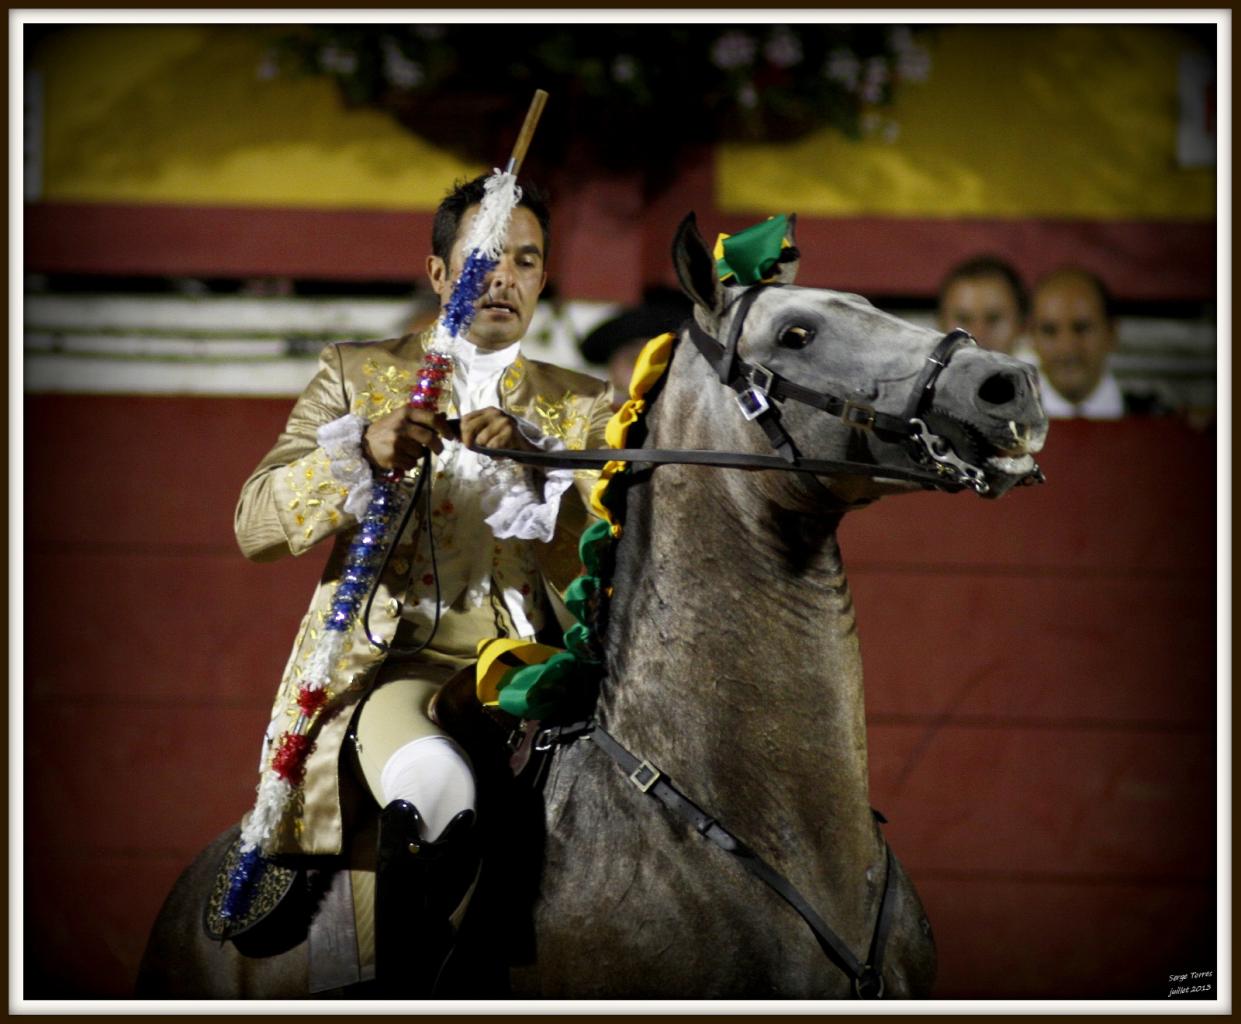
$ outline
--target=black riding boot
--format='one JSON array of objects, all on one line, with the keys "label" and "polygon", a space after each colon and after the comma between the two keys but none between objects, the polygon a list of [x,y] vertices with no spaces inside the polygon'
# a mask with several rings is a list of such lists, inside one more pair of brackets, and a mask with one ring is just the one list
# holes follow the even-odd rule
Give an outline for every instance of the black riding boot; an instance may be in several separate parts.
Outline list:
[{"label": "black riding boot", "polygon": [[397,799],[384,808],[380,815],[375,902],[376,985],[381,995],[396,998],[429,998],[434,994],[437,978],[453,946],[455,934],[450,918],[460,906],[478,874],[479,857],[474,810],[459,812],[435,842],[424,841],[420,835],[421,816],[412,803]]}]

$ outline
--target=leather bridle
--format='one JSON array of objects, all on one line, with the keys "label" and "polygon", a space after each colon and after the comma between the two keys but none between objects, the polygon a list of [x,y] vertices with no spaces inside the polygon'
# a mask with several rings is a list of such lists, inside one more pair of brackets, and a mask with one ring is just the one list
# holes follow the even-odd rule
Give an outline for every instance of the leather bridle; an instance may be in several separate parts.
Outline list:
[{"label": "leather bridle", "polygon": [[[716,373],[721,383],[733,389],[742,415],[762,428],[776,454],[704,450],[644,448],[570,450],[535,452],[477,447],[476,452],[545,468],[598,468],[612,461],[651,464],[688,464],[752,470],[782,470],[817,476],[848,475],[907,481],[926,488],[954,492],[968,486],[981,495],[991,490],[983,470],[957,451],[950,441],[927,427],[939,377],[957,351],[977,343],[969,333],[958,328],[944,335],[923,363],[901,414],[896,416],[830,390],[812,390],[759,364],[746,362],[737,354],[747,314],[762,290],[783,285],[771,284],[747,288],[734,302],[736,308],[723,343],[703,330],[691,317],[682,328]],[[900,445],[914,461],[915,468],[885,466],[872,462],[804,458],[781,421],[780,402],[795,401],[839,418],[852,429],[872,433],[879,440]],[[1035,465],[1019,482],[1027,484],[1043,481],[1041,470]]]}]

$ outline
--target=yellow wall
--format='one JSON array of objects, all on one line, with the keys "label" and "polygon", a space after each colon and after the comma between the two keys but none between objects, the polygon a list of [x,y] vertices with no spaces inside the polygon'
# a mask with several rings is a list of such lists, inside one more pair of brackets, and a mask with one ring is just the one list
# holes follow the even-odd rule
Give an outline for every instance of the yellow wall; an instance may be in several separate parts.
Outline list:
[{"label": "yellow wall", "polygon": [[[1214,214],[1214,170],[1179,170],[1175,165],[1177,59],[1187,43],[1173,30],[1157,26],[996,26],[940,27],[929,40],[933,63],[929,81],[903,87],[894,116],[901,126],[897,142],[852,142],[828,132],[786,146],[721,146],[718,156],[717,200],[726,211],[766,213],[778,207],[816,216],[934,216],[1210,219]],[[271,28],[261,26],[101,26],[64,28],[37,46],[29,63],[45,76],[44,199],[80,201],[410,209],[431,209],[450,180],[483,171],[407,133],[385,114],[343,108],[333,84],[324,78],[261,80],[257,73]]]},{"label": "yellow wall", "polygon": [[51,201],[79,201],[409,209],[433,209],[452,180],[483,171],[409,134],[383,113],[343,109],[334,85],[325,78],[261,80],[257,73],[270,29],[260,26],[79,26],[47,38],[29,62],[45,76],[44,199]]},{"label": "yellow wall", "polygon": [[927,83],[904,85],[892,116],[901,128],[895,144],[873,138],[857,143],[827,132],[783,146],[726,145],[718,151],[718,201],[725,210],[769,212],[775,205],[807,215],[840,216],[872,215],[1156,219],[1210,219],[1216,210],[1214,169],[1181,170],[1175,165],[1178,59],[1189,44],[1176,30],[1157,26],[991,26],[942,27],[929,41],[933,65]]}]

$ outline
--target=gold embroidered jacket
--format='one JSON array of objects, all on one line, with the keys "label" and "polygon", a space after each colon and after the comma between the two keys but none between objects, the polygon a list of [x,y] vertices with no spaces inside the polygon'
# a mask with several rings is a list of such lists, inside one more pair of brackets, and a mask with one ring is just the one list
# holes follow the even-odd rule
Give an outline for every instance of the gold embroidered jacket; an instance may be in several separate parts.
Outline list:
[{"label": "gold embroidered jacket", "polygon": [[[426,335],[410,335],[385,341],[328,345],[323,351],[317,373],[297,401],[281,436],[243,486],[235,515],[235,532],[243,554],[255,561],[270,561],[289,554],[299,556],[329,536],[335,543],[298,633],[273,706],[273,724],[280,733],[296,718],[296,698],[304,664],[318,638],[358,520],[342,509],[348,488],[331,475],[328,458],[315,437],[318,428],[351,412],[373,421],[405,403],[422,361]],[[299,799],[284,817],[267,852],[333,854],[343,849],[338,763],[347,725],[384,657],[356,622],[330,688],[329,701],[310,732],[313,742]],[[611,415],[607,384],[598,379],[519,356],[501,377],[499,406],[526,419],[570,448],[603,447],[606,424]],[[580,470],[575,479],[579,501],[568,491],[561,500],[555,535],[550,543],[531,541],[535,562],[547,583],[558,595],[580,570],[576,543],[591,518],[588,495],[598,473]],[[376,584],[370,628],[386,642],[393,639],[410,583],[410,561],[395,557]]]}]

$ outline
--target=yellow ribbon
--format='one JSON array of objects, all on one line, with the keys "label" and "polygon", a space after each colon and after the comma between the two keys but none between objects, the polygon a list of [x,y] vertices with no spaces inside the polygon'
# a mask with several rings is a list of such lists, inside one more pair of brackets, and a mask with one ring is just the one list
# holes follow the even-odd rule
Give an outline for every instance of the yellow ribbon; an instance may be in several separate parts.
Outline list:
[{"label": "yellow ribbon", "polygon": [[551,656],[562,652],[560,648],[511,638],[490,638],[480,641],[478,648],[478,661],[476,665],[476,692],[480,701],[484,706],[493,707],[498,704],[500,684],[506,674],[515,668],[545,663]]}]

